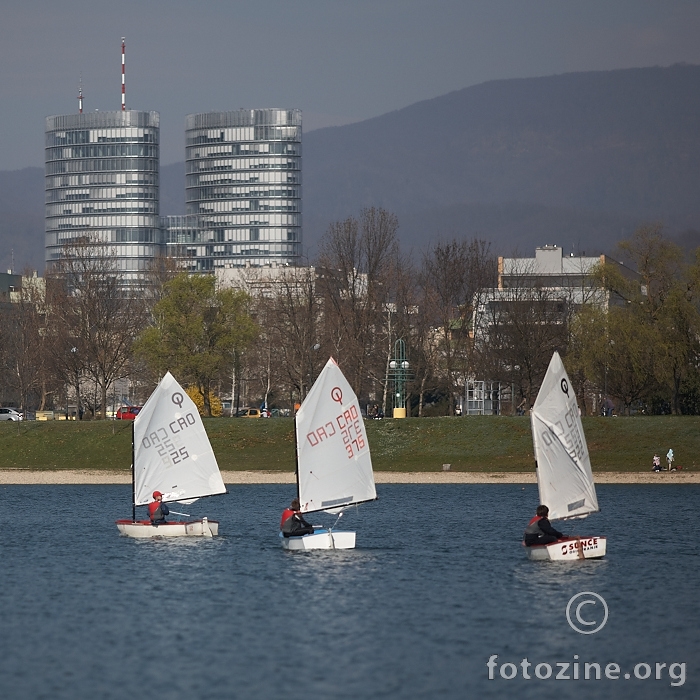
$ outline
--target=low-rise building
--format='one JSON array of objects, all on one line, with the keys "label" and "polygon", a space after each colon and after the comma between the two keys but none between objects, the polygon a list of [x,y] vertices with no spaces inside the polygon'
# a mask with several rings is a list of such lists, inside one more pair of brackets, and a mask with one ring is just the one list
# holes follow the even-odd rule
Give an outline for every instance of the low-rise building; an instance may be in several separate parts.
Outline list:
[{"label": "low-rise building", "polygon": [[534,258],[498,257],[497,287],[480,290],[480,298],[475,302],[473,325],[475,335],[486,332],[488,328],[499,323],[505,312],[512,313],[519,307],[530,307],[534,304],[539,305],[542,316],[549,322],[562,322],[585,303],[593,303],[606,309],[611,305],[624,303],[622,299],[601,287],[593,273],[603,265],[615,265],[628,279],[640,279],[637,273],[607,255],[591,256],[565,256],[561,247],[556,245],[545,245],[536,249]]}]

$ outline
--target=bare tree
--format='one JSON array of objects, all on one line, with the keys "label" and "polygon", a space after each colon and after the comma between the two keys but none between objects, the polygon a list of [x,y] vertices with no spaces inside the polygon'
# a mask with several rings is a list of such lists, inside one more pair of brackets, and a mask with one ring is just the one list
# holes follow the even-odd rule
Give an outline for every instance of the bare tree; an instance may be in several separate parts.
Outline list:
[{"label": "bare tree", "polygon": [[61,259],[54,264],[50,301],[52,317],[57,326],[55,356],[58,366],[63,372],[76,377],[76,391],[80,394],[80,378],[84,373],[93,379],[99,397],[101,418],[106,418],[108,390],[114,381],[125,376],[125,369],[132,353],[133,342],[145,324],[145,307],[143,290],[131,289],[125,286],[111,249],[86,240],[65,246]]},{"label": "bare tree", "polygon": [[322,242],[318,282],[324,298],[325,338],[347,375],[358,396],[363,392],[369,375],[382,376],[384,353],[377,353],[377,330],[383,326],[382,314],[390,294],[391,274],[398,247],[397,239],[398,221],[395,215],[382,209],[370,208],[362,211],[358,220],[353,217],[332,224]]},{"label": "bare tree", "polygon": [[287,268],[278,285],[273,307],[273,313],[270,324],[275,330],[278,340],[282,371],[290,394],[295,393],[299,400],[303,399],[321,368],[326,354],[330,354],[327,348],[322,351],[320,327],[322,307],[316,284],[316,269],[309,267],[302,268]]},{"label": "bare tree", "polygon": [[[474,370],[473,347],[471,340],[473,319],[481,306],[479,299],[485,289],[494,285],[496,273],[496,263],[486,242],[479,240],[455,240],[446,243],[438,242],[424,256],[420,279],[423,311],[426,317],[424,323],[425,362],[439,361],[442,367],[425,367],[424,372],[428,373],[441,371],[447,383],[450,397],[448,415],[454,415],[457,384],[466,382]],[[429,338],[427,332],[433,333]]]},{"label": "bare tree", "polygon": [[475,325],[481,367],[495,379],[514,386],[518,399],[514,395],[513,400],[523,411],[529,409],[532,405],[552,355],[555,350],[565,355],[568,341],[570,319],[573,312],[573,306],[570,289],[548,287],[539,280],[531,268],[534,262],[523,260],[518,268],[509,271],[507,287],[491,289],[483,300],[482,316]]},{"label": "bare tree", "polygon": [[44,347],[45,343],[44,322],[44,296],[40,281],[35,272],[27,271],[22,279],[22,287],[12,292],[13,299],[2,310],[2,355],[7,385],[17,399],[20,410],[26,410],[33,404],[43,408],[46,396],[47,379]]},{"label": "bare tree", "polygon": [[317,270],[312,267],[251,268],[240,271],[229,280],[230,284],[247,292],[251,299],[251,314],[260,328],[256,343],[237,355],[234,371],[235,377],[233,395],[237,394],[237,387],[242,381],[247,388],[254,387],[260,392],[260,398],[266,403],[271,399],[274,403],[284,396],[291,406],[304,398],[319,371],[325,351],[320,352],[321,335],[319,329],[322,317],[321,300],[317,292],[316,278]]}]

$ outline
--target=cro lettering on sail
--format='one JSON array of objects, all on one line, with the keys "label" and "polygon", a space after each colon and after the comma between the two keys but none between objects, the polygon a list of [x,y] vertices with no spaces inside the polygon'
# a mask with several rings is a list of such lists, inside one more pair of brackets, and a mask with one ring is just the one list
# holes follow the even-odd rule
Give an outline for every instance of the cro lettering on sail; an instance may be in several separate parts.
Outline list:
[{"label": "cro lettering on sail", "polygon": [[[568,454],[573,458],[580,461],[586,456],[586,444],[576,419],[577,408],[575,404],[569,406],[564,416],[563,421],[556,421],[553,426],[543,431],[541,435],[544,443],[548,447],[552,445],[556,439],[564,446]],[[552,435],[556,436],[554,439]]]},{"label": "cro lettering on sail", "polygon": [[183,438],[183,433],[189,428],[196,425],[196,419],[191,412],[183,416],[179,416],[168,424],[168,429],[162,426],[152,430],[142,438],[141,443],[144,452],[153,449],[157,453],[164,467],[169,468],[181,463],[191,457]]},{"label": "cro lettering on sail", "polygon": [[307,433],[306,438],[309,444],[314,447],[336,436],[340,438],[346,451],[348,458],[353,458],[367,446],[361,418],[356,405],[352,405],[332,420]]}]

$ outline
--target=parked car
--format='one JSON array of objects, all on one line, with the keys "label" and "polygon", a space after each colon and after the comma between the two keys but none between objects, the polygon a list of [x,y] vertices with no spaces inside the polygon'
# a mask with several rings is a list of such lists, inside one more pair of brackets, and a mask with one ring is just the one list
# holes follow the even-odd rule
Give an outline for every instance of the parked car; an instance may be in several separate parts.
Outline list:
[{"label": "parked car", "polygon": [[134,420],[140,411],[143,406],[129,406],[119,408],[116,415],[116,419],[129,420]]},{"label": "parked car", "polygon": [[0,408],[0,421],[19,421],[23,420],[23,416],[20,412],[13,408],[5,407],[7,408]]},{"label": "parked car", "polygon": [[237,417],[252,418],[260,418],[261,414],[260,410],[255,408],[243,408],[238,411],[236,415]]}]

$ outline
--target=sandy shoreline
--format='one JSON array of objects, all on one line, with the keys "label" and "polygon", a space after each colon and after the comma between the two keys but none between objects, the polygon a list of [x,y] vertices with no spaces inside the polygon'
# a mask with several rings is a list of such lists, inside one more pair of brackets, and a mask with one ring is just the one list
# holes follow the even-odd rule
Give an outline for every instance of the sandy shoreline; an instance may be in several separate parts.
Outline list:
[{"label": "sandy shoreline", "polygon": [[[0,484],[10,485],[39,484],[129,484],[131,480],[130,473],[122,471],[90,470],[69,470],[37,471],[21,469],[0,469]],[[390,472],[380,471],[375,473],[375,481],[379,484],[394,483],[417,484],[425,483],[461,484],[536,483],[535,474],[526,472],[521,473],[445,472]],[[700,472],[667,472],[656,473],[650,472],[595,472],[595,481],[599,484],[617,483],[622,484],[693,484],[700,483]],[[295,475],[289,472],[269,471],[222,471],[224,482],[228,484],[291,484],[295,482]]]}]

